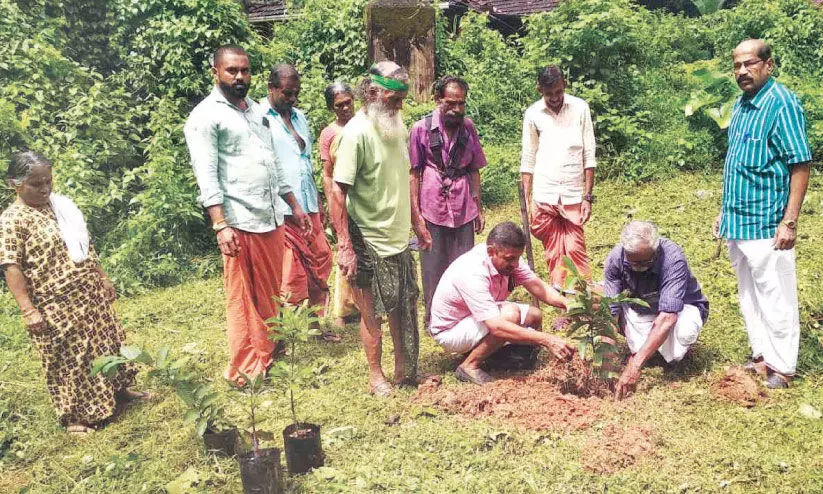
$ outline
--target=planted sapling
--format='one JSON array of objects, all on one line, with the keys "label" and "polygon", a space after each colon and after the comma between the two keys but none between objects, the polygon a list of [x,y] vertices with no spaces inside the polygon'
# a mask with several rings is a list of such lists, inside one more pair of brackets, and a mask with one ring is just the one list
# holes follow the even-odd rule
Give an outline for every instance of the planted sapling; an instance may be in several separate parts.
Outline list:
[{"label": "planted sapling", "polygon": [[564,264],[569,273],[566,282],[566,288],[575,292],[568,305],[568,311],[565,315],[571,320],[566,335],[576,341],[578,353],[582,360],[590,363],[593,374],[601,380],[610,381],[619,376],[616,370],[618,353],[616,344],[618,331],[617,323],[610,310],[611,305],[628,304],[649,307],[645,301],[630,297],[624,292],[611,297],[596,292],[578,270],[569,257],[564,257]]}]

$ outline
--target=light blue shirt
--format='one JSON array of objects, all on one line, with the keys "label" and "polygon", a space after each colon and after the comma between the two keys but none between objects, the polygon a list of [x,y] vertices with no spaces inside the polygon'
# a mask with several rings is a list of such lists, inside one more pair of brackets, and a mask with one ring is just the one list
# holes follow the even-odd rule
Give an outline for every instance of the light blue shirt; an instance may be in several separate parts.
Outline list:
[{"label": "light blue shirt", "polygon": [[[319,213],[318,192],[314,181],[311,154],[313,139],[308,122],[303,112],[297,109],[291,109],[291,124],[306,144],[302,151],[298,142],[288,129],[281,115],[271,107],[267,98],[263,98],[260,102],[260,108],[265,112],[272,124],[269,129],[273,143],[275,153],[285,174],[285,180],[289,185],[302,209],[307,213]],[[289,215],[293,213],[287,204],[281,203],[284,208],[283,213]]]},{"label": "light blue shirt", "polygon": [[724,167],[722,213],[720,235],[726,239],[741,240],[753,240],[773,238],[785,212],[790,190],[790,166],[810,161],[812,156],[806,132],[806,118],[799,99],[783,85],[771,79],[752,97],[743,95],[735,102],[728,134],[728,149]]},{"label": "light blue shirt", "polygon": [[275,125],[252,99],[246,98],[247,110],[242,110],[229,102],[216,86],[209,95],[193,109],[184,127],[184,132],[200,194],[198,199],[205,208],[222,204],[227,222],[232,227],[248,232],[259,233],[271,231],[283,223],[283,206],[285,202],[279,197],[291,191],[283,170],[274,154],[271,134],[265,127]]}]

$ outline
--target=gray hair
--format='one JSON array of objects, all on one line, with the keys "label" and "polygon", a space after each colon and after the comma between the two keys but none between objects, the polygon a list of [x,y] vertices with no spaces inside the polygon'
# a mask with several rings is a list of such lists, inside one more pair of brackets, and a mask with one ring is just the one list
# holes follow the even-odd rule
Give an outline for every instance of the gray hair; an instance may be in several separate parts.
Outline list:
[{"label": "gray hair", "polygon": [[47,159],[41,155],[35,152],[26,150],[17,152],[12,155],[10,164],[7,171],[6,176],[7,180],[14,186],[21,186],[31,173],[36,166],[47,166],[51,167],[52,163]]},{"label": "gray hair", "polygon": [[324,92],[324,96],[327,107],[328,110],[333,110],[335,97],[339,94],[347,94],[354,97],[354,92],[350,86],[340,81],[336,81],[327,86]]},{"label": "gray hair", "polygon": [[645,248],[650,247],[656,251],[660,243],[660,239],[657,228],[653,223],[645,221],[632,221],[625,226],[620,237],[620,242],[624,250],[631,253],[636,253]]}]

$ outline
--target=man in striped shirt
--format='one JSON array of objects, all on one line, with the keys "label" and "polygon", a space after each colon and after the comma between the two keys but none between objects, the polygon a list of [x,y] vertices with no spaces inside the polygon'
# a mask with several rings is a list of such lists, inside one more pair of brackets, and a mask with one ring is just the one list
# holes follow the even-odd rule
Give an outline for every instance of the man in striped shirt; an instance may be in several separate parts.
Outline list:
[{"label": "man in striped shirt", "polygon": [[730,258],[738,278],[739,301],[753,356],[744,367],[767,378],[768,388],[786,388],[795,372],[799,346],[799,312],[797,294],[795,250],[799,214],[808,183],[812,157],[807,137],[804,111],[797,97],[781,84],[771,78],[774,63],[769,46],[761,40],[752,39],[741,42],[733,53],[735,79],[744,93],[735,103],[729,131],[728,149],[724,167],[722,209],[714,224],[715,235],[728,239]]}]

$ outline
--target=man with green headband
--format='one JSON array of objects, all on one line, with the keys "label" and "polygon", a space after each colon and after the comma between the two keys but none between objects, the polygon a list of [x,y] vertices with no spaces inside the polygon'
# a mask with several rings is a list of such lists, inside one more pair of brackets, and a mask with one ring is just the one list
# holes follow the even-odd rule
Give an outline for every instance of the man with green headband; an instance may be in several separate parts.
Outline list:
[{"label": "man with green headband", "polygon": [[347,123],[340,138],[330,204],[332,220],[338,235],[338,262],[341,272],[351,283],[354,299],[362,314],[360,332],[370,369],[368,391],[383,397],[391,393],[393,386],[385,377],[381,365],[382,317],[387,314],[395,355],[394,385],[415,384],[417,374],[418,340],[416,305],[418,295],[416,267],[408,246],[411,217],[409,173],[410,169],[407,141],[408,134],[401,115],[403,101],[408,91],[408,73],[394,62],[385,61],[373,65],[364,86],[364,101],[362,109]]}]

